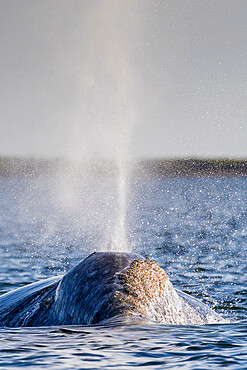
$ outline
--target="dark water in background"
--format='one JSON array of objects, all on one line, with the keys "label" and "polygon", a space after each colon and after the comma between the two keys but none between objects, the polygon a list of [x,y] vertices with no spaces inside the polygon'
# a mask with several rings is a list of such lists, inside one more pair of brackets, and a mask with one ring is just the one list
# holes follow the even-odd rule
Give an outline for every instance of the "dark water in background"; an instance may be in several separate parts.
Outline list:
[{"label": "dark water in background", "polygon": [[[143,179],[132,185],[132,196],[128,213],[129,241],[135,251],[145,256],[151,256],[163,267],[176,287],[201,299],[230,320],[232,324],[197,326],[168,326],[164,325],[117,327],[30,328],[0,329],[0,367],[5,369],[18,367],[66,369],[130,368],[134,367],[200,369],[217,368],[242,369],[247,368],[247,284],[247,177],[208,178],[177,177],[159,179]],[[73,187],[73,191],[64,197],[53,179],[0,179],[0,294],[40,279],[60,274],[68,269],[91,252],[101,248],[100,243],[105,237],[105,230],[111,230],[111,224],[108,218],[112,211],[114,196],[102,199],[102,194],[106,193],[109,185],[98,180],[101,193],[93,181],[87,190],[85,183],[80,193],[80,183]]]}]

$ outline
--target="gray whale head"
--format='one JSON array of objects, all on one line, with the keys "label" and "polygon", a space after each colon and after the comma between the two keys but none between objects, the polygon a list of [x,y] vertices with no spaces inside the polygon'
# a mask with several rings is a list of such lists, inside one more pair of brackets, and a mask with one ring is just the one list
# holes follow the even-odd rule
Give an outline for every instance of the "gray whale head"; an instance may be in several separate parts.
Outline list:
[{"label": "gray whale head", "polygon": [[185,294],[174,289],[165,272],[155,261],[131,254],[108,252],[95,252],[69,271],[62,279],[57,288],[53,310],[53,314],[58,324],[66,323],[75,325],[86,324],[97,324],[118,316],[125,317],[138,316],[156,322],[170,324],[201,324],[217,322],[222,318],[198,300],[192,299]]}]

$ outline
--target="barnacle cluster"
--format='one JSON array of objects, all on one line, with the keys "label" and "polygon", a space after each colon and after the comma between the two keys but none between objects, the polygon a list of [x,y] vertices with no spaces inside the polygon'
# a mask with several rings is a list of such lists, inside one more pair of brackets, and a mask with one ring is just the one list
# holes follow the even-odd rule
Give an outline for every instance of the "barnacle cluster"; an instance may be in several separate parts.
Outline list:
[{"label": "barnacle cluster", "polygon": [[136,259],[126,268],[116,275],[120,283],[121,289],[117,289],[113,294],[113,305],[118,308],[119,313],[140,312],[144,314],[148,314],[148,310],[150,305],[150,301],[155,300],[162,296],[168,277],[164,270],[154,261],[148,258],[144,260]]}]

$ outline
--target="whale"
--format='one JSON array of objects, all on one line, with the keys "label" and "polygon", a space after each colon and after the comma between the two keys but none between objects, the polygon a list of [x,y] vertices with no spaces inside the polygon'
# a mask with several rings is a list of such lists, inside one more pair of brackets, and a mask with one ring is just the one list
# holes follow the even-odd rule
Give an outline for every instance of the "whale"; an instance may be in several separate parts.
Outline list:
[{"label": "whale", "polygon": [[165,271],[153,260],[135,254],[111,252],[94,252],[63,275],[53,277],[30,284],[4,294],[0,295],[0,327],[31,327],[73,325],[152,324],[156,323],[172,325],[198,325],[220,323],[226,322],[218,313],[199,300],[173,287]]}]

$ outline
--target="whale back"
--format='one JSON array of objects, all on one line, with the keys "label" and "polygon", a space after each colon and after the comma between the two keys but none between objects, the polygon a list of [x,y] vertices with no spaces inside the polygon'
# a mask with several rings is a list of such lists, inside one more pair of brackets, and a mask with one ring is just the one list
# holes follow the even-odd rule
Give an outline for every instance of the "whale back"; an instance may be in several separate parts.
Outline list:
[{"label": "whale back", "polygon": [[164,270],[154,261],[133,254],[108,252],[95,252],[71,269],[62,277],[51,278],[16,290],[5,294],[0,297],[0,326],[31,326],[64,325],[82,325],[116,323],[131,323],[140,322],[148,323],[153,322],[167,324],[202,324],[224,322],[220,316],[200,301],[174,288]]},{"label": "whale back", "polygon": [[54,318],[58,324],[63,323],[76,325],[81,324],[93,324],[116,314],[116,308],[111,303],[114,292],[119,289],[122,290],[121,283],[117,278],[117,274],[128,266],[139,256],[132,254],[124,253],[102,252],[95,252],[88,257],[73,268],[63,277],[57,288],[53,313]]}]

